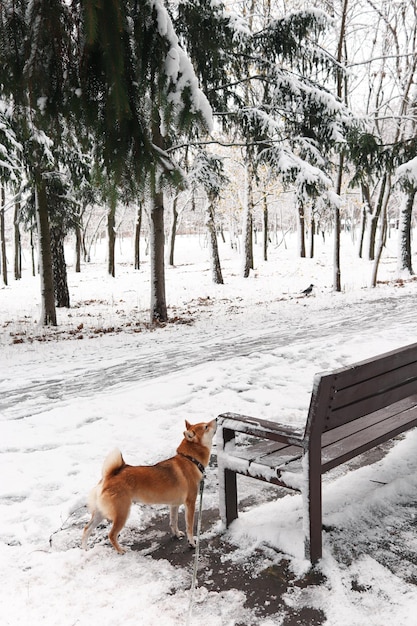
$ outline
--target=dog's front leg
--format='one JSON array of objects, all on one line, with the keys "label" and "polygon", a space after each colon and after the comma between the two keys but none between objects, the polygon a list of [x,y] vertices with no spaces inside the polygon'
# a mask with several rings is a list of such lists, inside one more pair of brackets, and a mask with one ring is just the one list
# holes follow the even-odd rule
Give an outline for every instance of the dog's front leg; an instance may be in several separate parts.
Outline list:
[{"label": "dog's front leg", "polygon": [[186,528],[187,537],[190,548],[195,548],[196,546],[193,533],[194,529],[194,523],[195,507],[196,497],[185,500],[185,506]]},{"label": "dog's front leg", "polygon": [[172,534],[177,538],[180,539],[184,537],[184,533],[178,529],[178,513],[179,507],[177,506],[171,506],[170,509],[170,526]]}]

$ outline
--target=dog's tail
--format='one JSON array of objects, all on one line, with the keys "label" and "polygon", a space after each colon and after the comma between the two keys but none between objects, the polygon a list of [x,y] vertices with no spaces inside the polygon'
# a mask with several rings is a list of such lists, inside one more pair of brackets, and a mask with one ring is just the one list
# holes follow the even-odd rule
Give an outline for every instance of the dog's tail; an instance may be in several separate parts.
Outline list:
[{"label": "dog's tail", "polygon": [[126,464],[119,449],[115,448],[107,456],[104,461],[102,469],[102,476],[103,480],[105,479],[119,470]]}]

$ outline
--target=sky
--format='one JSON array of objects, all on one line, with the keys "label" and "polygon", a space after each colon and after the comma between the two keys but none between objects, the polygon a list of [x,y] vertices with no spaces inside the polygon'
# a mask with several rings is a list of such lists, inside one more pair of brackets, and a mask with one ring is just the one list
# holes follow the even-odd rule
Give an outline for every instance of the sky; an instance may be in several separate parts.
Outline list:
[{"label": "sky", "polygon": [[[149,268],[146,256],[139,271],[132,270],[132,241],[125,239],[118,244],[116,280],[106,276],[106,250],[97,244],[91,262],[75,274],[70,249],[66,250],[72,308],[58,311],[58,328],[45,330],[39,327],[39,277],[30,276],[30,256],[25,250],[23,279],[0,287],[0,560],[3,573],[0,598],[4,625],[43,624],[64,626],[96,624],[184,625],[189,606],[192,568],[172,565],[168,558],[153,559],[148,552],[162,538],[149,531],[156,516],[168,515],[165,507],[134,506],[119,540],[128,553],[118,556],[108,541],[106,528],[98,529],[89,541],[88,551],[81,550],[81,530],[89,518],[86,506],[88,492],[100,478],[102,462],[109,451],[117,445],[129,464],[151,464],[173,455],[182,437],[185,418],[192,423],[210,420],[226,410],[298,425],[305,421],[314,373],[339,367],[415,341],[417,325],[415,315],[416,281],[397,278],[395,233],[389,240],[381,264],[378,287],[369,288],[373,264],[357,258],[354,232],[342,238],[342,294],[332,291],[332,238],[317,239],[315,259],[298,259],[296,238],[289,234],[279,246],[271,246],[268,263],[263,261],[260,246],[255,246],[255,268],[247,279],[240,278],[241,256],[226,243],[219,242],[225,285],[212,284],[205,237],[178,237],[175,268],[167,268],[167,299],[171,321],[165,328],[149,329]],[[373,464],[351,463],[325,475],[323,502],[325,532],[321,584],[290,588],[282,599],[286,607],[313,607],[324,612],[327,626],[409,625],[415,612],[417,571],[417,432],[411,431],[394,443]],[[301,498],[295,493],[264,501],[258,483],[242,480],[238,490],[242,499],[257,493],[257,503],[241,512],[235,523],[226,531],[218,518],[202,536],[202,543],[222,546],[223,539],[235,548],[232,554],[221,555],[227,564],[254,563],[248,575],[254,577],[266,567],[288,561],[292,576],[304,577],[310,566],[303,556]],[[261,618],[245,605],[245,593],[235,588],[209,592],[205,571],[199,568],[190,624],[213,626],[284,624],[284,612],[280,606],[271,618]],[[215,445],[203,500],[203,514],[217,509],[219,498]],[[149,548],[131,550],[134,542],[149,537]],[[313,282],[313,294],[306,298],[300,292]]]}]

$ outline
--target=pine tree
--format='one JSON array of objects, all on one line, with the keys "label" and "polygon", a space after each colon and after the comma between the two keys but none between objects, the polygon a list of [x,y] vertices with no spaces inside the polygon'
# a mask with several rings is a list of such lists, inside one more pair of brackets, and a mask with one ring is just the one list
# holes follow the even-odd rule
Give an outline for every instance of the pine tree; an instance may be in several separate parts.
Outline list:
[{"label": "pine tree", "polygon": [[209,236],[210,258],[212,272],[213,282],[217,284],[223,284],[223,279],[219,254],[216,230],[216,210],[221,196],[221,192],[229,181],[224,172],[224,168],[222,160],[214,155],[209,154],[201,149],[195,156],[194,163],[189,175],[189,182],[192,189],[202,187],[207,195],[206,216],[205,221]]},{"label": "pine tree", "polygon": [[[247,8],[248,19],[239,18],[227,11],[221,2],[209,6],[201,0],[189,0],[182,3],[180,30],[199,77],[214,109],[214,114],[231,134],[231,142],[239,143],[245,151],[246,166],[252,171],[245,196],[250,199],[260,162],[266,164],[272,175],[280,176],[285,183],[295,186],[298,205],[301,206],[321,196],[326,197],[328,203],[334,205],[336,198],[333,191],[331,154],[344,143],[346,132],[354,118],[336,95],[323,86],[330,81],[336,91],[336,78],[340,67],[329,54],[325,53],[320,43],[320,37],[330,23],[324,12],[317,10],[295,11],[276,19],[271,19],[269,13],[264,23],[254,17],[254,1]],[[251,263],[251,213],[246,206],[244,222],[244,275],[248,276]],[[210,38],[209,29],[216,32],[216,38]],[[212,49],[220,41],[219,52]],[[198,33],[198,40],[193,39],[193,33]]]},{"label": "pine tree", "polygon": [[[41,259],[43,296],[48,298],[44,303],[43,324],[56,324],[56,314],[50,294],[54,291],[53,281],[50,233],[45,177],[49,167],[48,155],[70,129],[77,133],[80,143],[86,141],[93,145],[96,164],[110,175],[115,186],[138,190],[150,185],[153,193],[155,233],[163,233],[163,179],[174,180],[179,171],[168,151],[171,134],[178,136],[184,131],[188,132],[198,123],[209,125],[211,112],[207,101],[198,87],[196,78],[187,57],[179,45],[169,14],[161,2],[131,0],[121,3],[114,0],[75,0],[72,4],[61,0],[4,0],[0,6],[0,94],[14,105],[15,117],[14,122],[26,144],[37,145],[36,150],[24,165],[35,186]],[[153,241],[152,295],[151,318],[166,322],[167,315],[164,299],[163,241],[158,234]]]}]

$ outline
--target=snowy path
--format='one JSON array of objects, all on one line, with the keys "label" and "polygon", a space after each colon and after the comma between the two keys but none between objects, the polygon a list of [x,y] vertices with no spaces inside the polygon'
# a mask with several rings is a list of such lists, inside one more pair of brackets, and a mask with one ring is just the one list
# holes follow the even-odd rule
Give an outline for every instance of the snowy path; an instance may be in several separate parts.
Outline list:
[{"label": "snowy path", "polygon": [[[225,324],[225,328],[205,328],[202,324],[198,334],[193,333],[193,342],[184,341],[184,337],[149,335],[140,345],[127,350],[125,344],[117,350],[110,350],[108,357],[105,347],[99,352],[93,349],[85,353],[80,361],[78,349],[51,364],[51,377],[45,375],[50,370],[43,364],[29,364],[25,375],[13,376],[13,369],[3,368],[3,376],[0,380],[0,415],[18,419],[44,411],[54,402],[66,401],[95,394],[109,388],[127,383],[141,382],[211,362],[222,361],[255,353],[268,353],[280,348],[306,343],[310,346],[341,345],[352,336],[387,335],[392,334],[395,340],[396,326],[400,324],[402,333],[410,326],[410,344],[412,340],[415,322],[415,298],[409,294],[399,300],[394,297],[362,302],[335,308],[331,316],[327,308],[310,311],[308,307],[310,300],[294,314],[294,310],[268,314],[270,322],[263,322],[261,327],[254,325],[249,334],[247,326],[244,332],[237,331],[232,319]],[[77,365],[72,370],[71,362]]]}]

